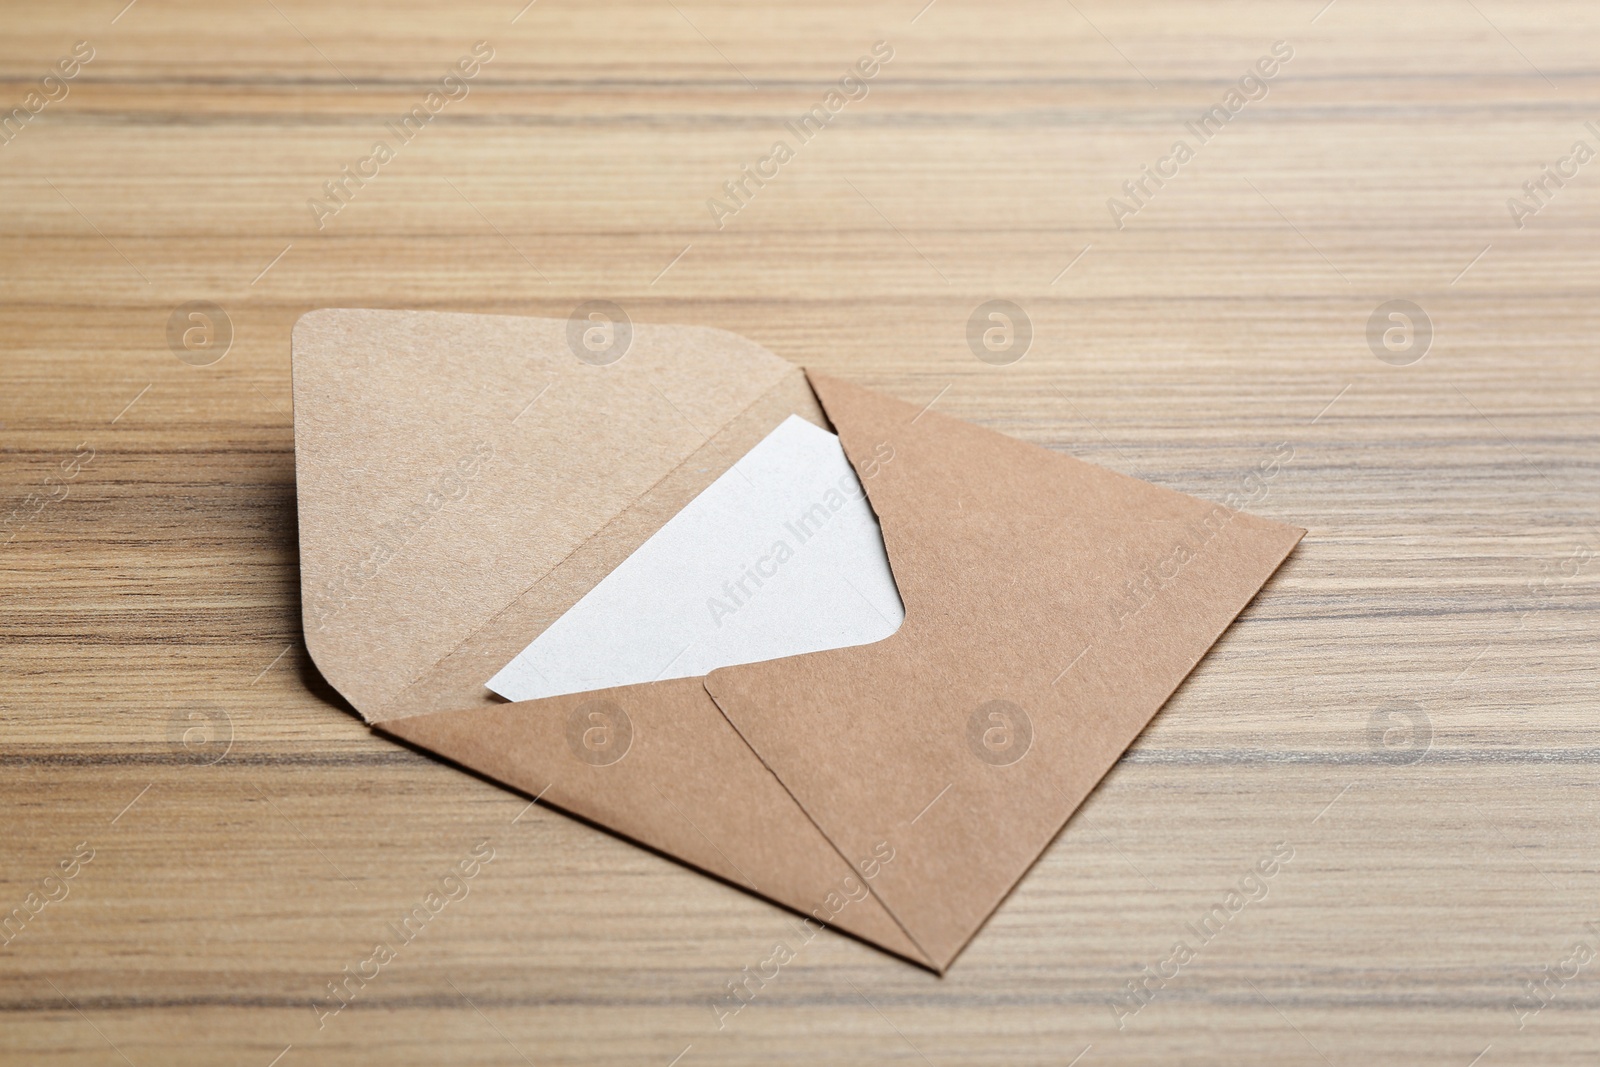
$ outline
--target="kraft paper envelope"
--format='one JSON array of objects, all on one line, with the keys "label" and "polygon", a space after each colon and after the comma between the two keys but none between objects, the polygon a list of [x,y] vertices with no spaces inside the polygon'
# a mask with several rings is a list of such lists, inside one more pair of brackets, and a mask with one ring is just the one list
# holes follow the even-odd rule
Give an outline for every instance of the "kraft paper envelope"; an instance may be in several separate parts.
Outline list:
[{"label": "kraft paper envelope", "polygon": [[[292,339],[304,626],[309,650],[322,673],[373,727],[941,973],[1216,639],[1292,550],[1304,531],[1171,491],[823,375],[809,375],[744,338],[709,328],[633,325],[624,357],[604,366],[578,359],[567,320],[400,311],[321,310],[302,317]],[[510,704],[483,683],[791,413],[837,432],[876,513],[907,616],[898,633],[874,644],[713,670],[710,674]]]}]

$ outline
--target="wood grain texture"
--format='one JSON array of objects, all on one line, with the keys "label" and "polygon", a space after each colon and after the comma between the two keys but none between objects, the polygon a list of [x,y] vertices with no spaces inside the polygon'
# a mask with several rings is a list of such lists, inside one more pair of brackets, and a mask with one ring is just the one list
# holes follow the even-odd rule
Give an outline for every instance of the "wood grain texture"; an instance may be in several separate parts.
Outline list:
[{"label": "wood grain texture", "polygon": [[[0,151],[0,633],[0,916],[17,907],[85,841],[94,857],[0,949],[0,1061],[22,1064],[652,1064],[885,1063],[1580,1064],[1596,1057],[1599,963],[1567,964],[1577,943],[1600,949],[1596,737],[1596,297],[1600,170],[1580,169],[1519,230],[1505,203],[1582,140],[1600,149],[1600,11],[1573,3],[1064,3],[569,3],[341,4],[90,0],[0,9],[0,116],[83,39],[96,58]],[[1283,443],[1294,454],[1251,507],[1312,532],[942,980],[840,936],[820,935],[720,1029],[713,1004],[794,929],[772,906],[369,733],[315,674],[300,638],[287,335],[298,314],[325,305],[557,314],[596,297],[619,302],[635,320],[703,323],[741,332],[789,359],[1171,487],[1222,500]],[[879,39],[894,60],[720,230],[705,205]],[[1270,84],[1117,230],[1106,205],[1280,39],[1295,53]],[[495,57],[320,230],[308,204],[481,39]],[[337,1015],[320,1021],[312,1003],[485,838],[496,859]],[[1282,841],[1294,857],[1134,1015],[1110,1005]],[[1395,297],[1419,302],[1436,330],[1425,359],[1391,367],[1368,348],[1368,316]],[[991,367],[968,349],[968,316],[995,297],[1025,307],[1035,338],[1020,363]],[[176,359],[165,332],[174,307],[198,299],[224,306],[235,336],[225,358],[203,367]],[[1547,982],[1542,1010],[1517,1014],[1526,979]]]}]

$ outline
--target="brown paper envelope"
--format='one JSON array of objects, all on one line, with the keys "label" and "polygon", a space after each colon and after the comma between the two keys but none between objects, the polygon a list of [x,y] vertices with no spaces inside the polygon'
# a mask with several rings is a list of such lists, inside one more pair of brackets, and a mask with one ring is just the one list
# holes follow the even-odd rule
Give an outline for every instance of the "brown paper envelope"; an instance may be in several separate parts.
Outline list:
[{"label": "brown paper envelope", "polygon": [[[512,704],[488,694],[484,682],[791,412],[826,424],[800,371],[746,340],[715,330],[639,325],[625,360],[597,368],[574,358],[565,321],[418,312],[322,311],[295,327],[296,436],[307,644],[322,671],[375,727],[918,962],[942,971],[1167,696],[1287,553],[1302,532],[1216,507],[825,378],[813,379],[879,516],[908,617],[899,634],[876,645],[717,671],[711,675]],[[1080,638],[1082,651],[1041,689],[1043,664]],[[963,750],[940,733],[957,710]]]},{"label": "brown paper envelope", "polygon": [[[727,881],[922,964],[932,966],[773,775],[752,752],[707,695],[702,678],[684,678],[573,695],[386,720],[375,728],[434,752],[511,787],[583,817]],[[583,745],[582,731],[606,731],[602,745]]]},{"label": "brown paper envelope", "polygon": [[1304,530],[1257,518],[1077,460],[815,373],[810,379],[877,512],[907,618],[899,631],[881,643],[714,670],[705,684],[730,720],[843,855],[859,859],[887,840],[895,855],[869,886],[941,972],[950,963],[1129,744],[1303,536]]},{"label": "brown paper envelope", "polygon": [[[514,619],[538,628],[508,634],[508,654],[485,674],[443,682],[429,677],[444,661],[470,647],[492,618],[525,609],[557,616],[694,496],[791,412],[823,422],[800,370],[753,343],[722,331],[674,326],[636,326],[626,356],[611,365],[587,365],[569,348],[566,320],[406,311],[321,310],[302,316],[293,332],[296,457],[304,621],[311,652],[328,680],[370,721],[489,698],[482,683],[544,628],[531,616]],[[536,590],[537,607],[520,603]]]},{"label": "brown paper envelope", "polygon": [[[628,714],[628,746],[614,763],[593,762],[593,749],[568,743],[573,711],[593,695],[511,705],[487,691],[485,681],[790,414],[825,422],[800,369],[732,333],[702,328],[637,325],[623,359],[594,366],[574,356],[566,320],[399,311],[323,310],[302,317],[293,334],[296,453],[304,628],[311,656],[329,682],[378,728],[692,865],[919,962],[928,962],[716,708],[698,678],[622,688],[605,694]],[[581,718],[576,729],[623,730]]]}]

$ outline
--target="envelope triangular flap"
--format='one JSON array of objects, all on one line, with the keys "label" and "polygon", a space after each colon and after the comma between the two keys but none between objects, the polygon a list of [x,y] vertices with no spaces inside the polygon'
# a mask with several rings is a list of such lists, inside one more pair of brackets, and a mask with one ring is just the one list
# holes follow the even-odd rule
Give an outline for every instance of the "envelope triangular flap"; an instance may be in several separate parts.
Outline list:
[{"label": "envelope triangular flap", "polygon": [[[476,706],[385,720],[377,728],[442,755],[506,785],[595,822],[829,926],[837,927],[924,966],[932,965],[851,867],[738,735],[707,694],[701,678],[683,678],[530,701]],[[590,762],[575,756],[584,746],[579,732],[591,726],[586,708],[606,708],[600,729],[625,731],[622,743],[607,737],[607,758]]]},{"label": "envelope triangular flap", "polygon": [[879,842],[889,842],[897,857],[875,879],[872,889],[941,970],[947,966],[1148,721],[1299,541],[1304,532],[1134,479],[826,376],[810,379],[876,509],[907,618],[898,633],[876,644],[715,670],[705,684],[725,714],[845,857],[868,856]]},{"label": "envelope triangular flap", "polygon": [[[749,340],[710,328],[635,324],[627,354],[606,366],[584,362],[569,347],[567,320],[431,312],[327,309],[304,315],[293,330],[296,459],[304,625],[308,648],[325,677],[370,721],[431,707],[489,700],[481,684],[559,614],[650,533],[791,411],[821,420],[799,369]],[[415,684],[563,566],[560,591],[545,590],[534,617],[509,620],[497,642],[510,650],[484,673],[476,663],[419,695]],[[583,548],[609,529],[610,549]],[[651,513],[627,522],[629,511],[643,505]]]},{"label": "envelope triangular flap", "polygon": [[[305,635],[321,672],[375,727],[922,964],[925,957],[721,714],[697,677],[509,705],[489,692],[483,682],[790,414],[825,423],[803,372],[754,343],[716,329],[637,325],[628,355],[609,367],[585,364],[567,347],[565,320],[395,311],[325,310],[303,316],[294,332],[295,429]],[[616,762],[590,762],[572,738],[586,725],[585,704],[597,698],[628,714],[629,743]]]}]

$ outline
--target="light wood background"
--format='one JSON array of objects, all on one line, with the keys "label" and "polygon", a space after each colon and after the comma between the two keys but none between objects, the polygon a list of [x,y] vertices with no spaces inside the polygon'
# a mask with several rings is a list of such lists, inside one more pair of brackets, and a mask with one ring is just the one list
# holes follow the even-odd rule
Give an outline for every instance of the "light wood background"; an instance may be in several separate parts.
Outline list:
[{"label": "light wood background", "polygon": [[[0,520],[0,723],[0,913],[24,900],[83,841],[95,858],[0,951],[0,1060],[18,1064],[1119,1064],[1580,1064],[1600,1056],[1600,961],[1551,981],[1548,1007],[1518,1020],[1522,983],[1600,939],[1596,626],[1599,162],[1579,172],[1520,230],[1505,203],[1600,122],[1600,12],[1591,4],[1485,0],[1115,4],[1102,0],[738,4],[712,0],[334,3],[77,0],[0,6],[0,108],[7,112],[81,38],[96,52],[70,89],[0,151]],[[618,301],[635,320],[707,323],[747,334],[788,358],[1174,488],[1220,499],[1285,441],[1294,455],[1253,510],[1311,528],[1307,541],[1163,711],[943,980],[832,933],[817,939],[721,1031],[709,1005],[792,928],[773,906],[370,734],[317,676],[300,643],[287,336],[296,316],[318,306],[409,307],[558,315],[594,298]],[[704,205],[879,38],[896,50],[882,74],[720,231]],[[319,232],[306,205],[481,38],[495,50],[466,99],[452,103]],[[1120,231],[1105,204],[1280,38],[1295,58]],[[320,1027],[311,1003],[481,839],[497,858],[346,1010]],[[1120,1030],[1109,1002],[1280,841],[1295,853],[1271,886]],[[1427,357],[1407,367],[1379,362],[1365,339],[1372,310],[1394,297],[1418,301],[1436,329]],[[992,368],[967,349],[966,318],[991,297],[1018,301],[1036,330],[1024,360]],[[193,367],[168,348],[168,315],[194,299],[222,305],[235,337],[221,361]]]}]

